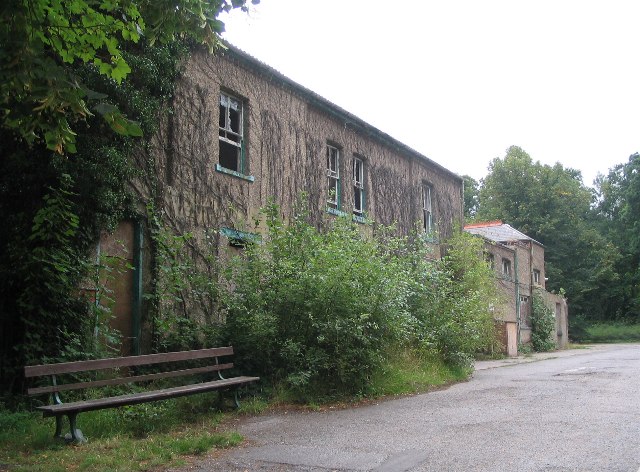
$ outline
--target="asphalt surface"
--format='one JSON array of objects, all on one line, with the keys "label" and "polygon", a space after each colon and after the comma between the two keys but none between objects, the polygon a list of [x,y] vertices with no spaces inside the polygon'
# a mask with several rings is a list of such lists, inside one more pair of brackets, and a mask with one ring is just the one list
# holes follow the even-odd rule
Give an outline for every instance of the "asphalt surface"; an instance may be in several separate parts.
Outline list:
[{"label": "asphalt surface", "polygon": [[243,419],[236,427],[246,438],[244,446],[217,453],[190,467],[194,471],[251,471],[280,472],[373,471],[379,472],[426,471],[611,471],[640,472],[640,345],[609,345],[499,361],[478,362],[472,379],[444,390],[386,401],[355,408],[314,412],[282,412]]}]

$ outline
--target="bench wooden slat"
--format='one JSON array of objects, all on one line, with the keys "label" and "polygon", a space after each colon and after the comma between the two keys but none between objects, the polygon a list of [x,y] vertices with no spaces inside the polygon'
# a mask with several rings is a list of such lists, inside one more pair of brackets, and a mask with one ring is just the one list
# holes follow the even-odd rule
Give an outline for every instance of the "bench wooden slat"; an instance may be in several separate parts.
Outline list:
[{"label": "bench wooden slat", "polygon": [[233,368],[234,363],[227,363],[194,368],[149,374],[108,379],[93,381],[63,384],[55,386],[51,385],[49,386],[29,388],[26,392],[30,395],[59,392],[79,389],[118,385],[129,383],[177,377],[202,373],[211,372]]},{"label": "bench wooden slat", "polygon": [[223,388],[240,385],[253,382],[259,380],[259,377],[238,376],[233,378],[227,379],[175,387],[159,390],[89,400],[37,407],[38,410],[42,411],[44,416],[48,417],[72,412],[77,413],[134,404],[167,399],[198,393],[202,393]]},{"label": "bench wooden slat", "polygon": [[200,359],[212,357],[231,355],[233,354],[233,346],[177,352],[122,357],[93,360],[29,366],[25,366],[25,377],[31,377],[96,370],[102,370],[111,368],[149,365],[167,362],[171,362]]}]

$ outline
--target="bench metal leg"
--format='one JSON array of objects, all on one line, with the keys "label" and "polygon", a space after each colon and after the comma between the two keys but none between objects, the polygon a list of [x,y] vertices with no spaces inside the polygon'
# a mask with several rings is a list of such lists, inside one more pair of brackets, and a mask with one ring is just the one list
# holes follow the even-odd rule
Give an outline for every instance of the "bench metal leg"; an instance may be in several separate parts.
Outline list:
[{"label": "bench metal leg", "polygon": [[240,404],[238,394],[238,389],[234,389],[234,401],[237,409],[240,409]]},{"label": "bench metal leg", "polygon": [[77,413],[69,413],[68,417],[70,425],[70,433],[65,435],[65,439],[69,442],[76,443],[74,444],[86,443],[87,441],[83,434],[81,430],[76,427],[76,421]]},{"label": "bench metal leg", "polygon": [[54,438],[60,439],[64,439],[62,432],[62,425],[63,419],[61,415],[56,415],[58,416],[55,416],[56,425],[56,429],[54,434]]}]

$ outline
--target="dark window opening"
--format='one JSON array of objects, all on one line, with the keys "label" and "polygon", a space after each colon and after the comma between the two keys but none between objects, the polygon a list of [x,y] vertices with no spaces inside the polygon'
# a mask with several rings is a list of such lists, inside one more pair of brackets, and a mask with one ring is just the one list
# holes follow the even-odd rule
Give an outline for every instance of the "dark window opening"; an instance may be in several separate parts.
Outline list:
[{"label": "dark window opening", "polygon": [[362,216],[365,210],[365,200],[364,177],[364,161],[358,158],[354,158],[353,165],[354,194],[354,208],[353,213],[358,216]]},{"label": "dark window opening", "polygon": [[422,190],[423,230],[427,234],[432,232],[433,228],[432,200],[431,188],[429,185],[422,185]]},{"label": "dark window opening", "polygon": [[219,164],[223,167],[237,172],[241,172],[241,169],[239,167],[240,158],[240,154],[241,150],[237,147],[224,141],[220,141],[219,152]]}]

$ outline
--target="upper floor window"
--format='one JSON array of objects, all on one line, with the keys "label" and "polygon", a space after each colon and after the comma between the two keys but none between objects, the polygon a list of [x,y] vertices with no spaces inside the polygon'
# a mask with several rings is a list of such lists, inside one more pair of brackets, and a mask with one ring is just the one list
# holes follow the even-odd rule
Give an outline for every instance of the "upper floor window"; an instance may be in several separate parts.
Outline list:
[{"label": "upper floor window", "polygon": [[422,189],[422,199],[423,221],[423,229],[425,233],[431,233],[433,230],[432,198],[432,189],[430,185],[423,184]]},{"label": "upper floor window", "polygon": [[365,196],[364,173],[364,162],[361,158],[354,157],[353,162],[353,171],[354,193],[354,206],[353,213],[358,216],[362,216],[365,211]]},{"label": "upper floor window", "polygon": [[244,142],[243,137],[244,127],[243,102],[239,99],[225,93],[220,93],[220,100],[219,127],[219,165],[224,168],[240,173],[244,173]]},{"label": "upper floor window", "polygon": [[540,275],[541,275],[539,270],[535,269],[533,271],[533,278],[534,284],[539,285],[540,285],[540,279],[541,281]]},{"label": "upper floor window", "polygon": [[508,259],[503,258],[502,261],[502,273],[503,277],[507,279],[511,279],[511,272],[512,274],[511,267],[511,261]]},{"label": "upper floor window", "polygon": [[331,145],[327,145],[327,182],[328,192],[327,201],[329,208],[332,208],[336,210],[340,210],[340,175],[339,171],[340,159],[340,153],[339,149]]},{"label": "upper floor window", "polygon": [[487,252],[485,255],[485,259],[491,269],[494,269],[495,267],[495,258],[493,253]]}]

